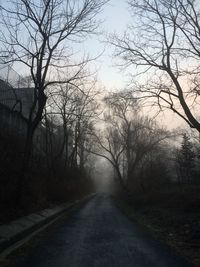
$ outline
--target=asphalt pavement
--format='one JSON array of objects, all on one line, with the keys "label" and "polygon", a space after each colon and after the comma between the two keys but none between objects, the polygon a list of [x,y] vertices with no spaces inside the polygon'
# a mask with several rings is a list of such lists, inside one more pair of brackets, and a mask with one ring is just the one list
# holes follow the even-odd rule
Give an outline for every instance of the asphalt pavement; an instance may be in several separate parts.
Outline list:
[{"label": "asphalt pavement", "polygon": [[189,267],[184,261],[174,254],[172,250],[158,241],[154,240],[149,234],[144,232],[140,227],[128,219],[115,205],[111,197],[105,194],[98,194],[90,200],[78,211],[74,212],[70,218],[67,218],[43,239],[26,255],[20,256],[12,266],[19,267],[130,267]]}]

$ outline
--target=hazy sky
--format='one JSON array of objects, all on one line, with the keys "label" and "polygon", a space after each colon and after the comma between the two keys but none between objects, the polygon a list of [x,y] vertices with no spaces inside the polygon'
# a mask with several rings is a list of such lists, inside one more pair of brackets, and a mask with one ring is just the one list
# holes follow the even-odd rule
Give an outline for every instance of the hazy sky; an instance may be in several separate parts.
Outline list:
[{"label": "hazy sky", "polygon": [[[120,73],[119,68],[114,66],[117,61],[112,58],[113,51],[113,47],[109,45],[106,39],[106,35],[116,32],[117,34],[122,33],[126,28],[127,23],[130,22],[130,18],[128,10],[128,6],[126,0],[110,0],[104,7],[102,11],[98,16],[97,19],[103,20],[100,26],[99,24],[99,30],[103,33],[93,36],[89,36],[88,40],[81,44],[73,44],[74,51],[78,53],[78,58],[85,50],[85,53],[89,53],[90,57],[95,57],[101,55],[95,63],[95,65],[98,70],[98,74],[99,82],[108,89],[121,88],[125,87],[125,81],[126,79],[125,74]],[[15,64],[15,69],[19,74],[23,75],[25,70],[22,65]]]},{"label": "hazy sky", "polygon": [[[87,41],[82,44],[74,45],[74,49],[80,51],[81,55],[85,50],[86,54],[88,52],[91,56],[95,57],[103,52],[103,53],[98,59],[95,63],[95,65],[98,70],[98,77],[99,83],[103,86],[108,90],[117,89],[121,89],[125,88],[128,78],[125,72],[120,71],[116,64],[120,62],[115,58],[111,57],[113,56],[114,49],[106,40],[106,36],[113,33],[122,34],[126,29],[128,23],[131,23],[131,17],[128,10],[128,5],[126,0],[110,0],[104,7],[100,15],[97,17],[103,21],[100,26],[100,31],[104,32],[104,34],[95,35],[91,38],[90,36]],[[169,112],[164,114],[160,117],[160,121],[165,124],[168,124],[168,121],[170,121],[171,129],[177,125],[177,117],[173,113]],[[15,69],[19,74],[23,74],[24,69],[20,67]]]},{"label": "hazy sky", "polygon": [[[127,83],[128,79],[126,72],[120,71],[116,64],[120,62],[115,58],[113,56],[114,48],[105,41],[106,40],[105,36],[95,36],[94,38],[89,40],[84,44],[85,50],[90,52],[92,55],[96,55],[102,51],[105,47],[105,50],[103,54],[97,62],[97,65],[99,69],[99,75],[98,75],[100,83],[108,90],[125,88]],[[132,19],[128,9],[128,5],[126,0],[111,0],[105,7],[100,17],[104,20],[101,26],[105,33],[106,34],[116,33],[119,34],[123,34],[124,30],[126,30],[128,24],[130,24]],[[182,120],[176,115],[171,111],[168,110],[160,114],[157,119],[161,124],[166,126],[170,129],[176,128],[178,126],[185,125],[184,121]],[[154,116],[157,112],[155,111],[149,112]]]},{"label": "hazy sky", "polygon": [[98,59],[96,64],[99,70],[99,80],[103,85],[107,87],[107,89],[120,88],[125,86],[125,82],[126,78],[125,75],[120,72],[118,67],[114,66],[117,60],[112,58],[113,51],[113,47],[109,45],[106,41],[106,35],[110,34],[115,32],[119,34],[123,32],[126,28],[126,26],[130,20],[130,16],[127,8],[128,6],[125,0],[111,0],[104,8],[100,16],[99,16],[104,22],[100,25],[100,29],[106,34],[95,36],[84,43],[84,47],[87,52],[88,50],[91,55],[97,55],[104,51],[103,55]]}]

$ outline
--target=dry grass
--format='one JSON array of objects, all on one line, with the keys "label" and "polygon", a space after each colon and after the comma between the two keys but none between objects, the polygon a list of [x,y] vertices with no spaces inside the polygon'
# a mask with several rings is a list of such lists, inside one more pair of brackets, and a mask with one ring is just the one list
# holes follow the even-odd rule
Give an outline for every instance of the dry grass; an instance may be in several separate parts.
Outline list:
[{"label": "dry grass", "polygon": [[174,248],[175,250],[189,261],[193,263],[195,267],[200,267],[200,192],[200,186],[188,186],[181,190],[175,187],[167,192],[160,193],[156,195],[149,193],[149,196],[144,198],[141,195],[137,197],[132,198],[131,202],[121,198],[117,200],[118,206],[132,219],[136,220],[141,225],[151,232],[154,237],[166,243]]}]

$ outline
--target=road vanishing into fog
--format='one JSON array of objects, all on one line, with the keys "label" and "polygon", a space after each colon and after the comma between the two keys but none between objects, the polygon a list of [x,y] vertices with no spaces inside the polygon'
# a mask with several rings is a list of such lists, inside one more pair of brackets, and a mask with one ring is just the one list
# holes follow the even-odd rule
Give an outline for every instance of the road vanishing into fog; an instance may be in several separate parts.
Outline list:
[{"label": "road vanishing into fog", "polygon": [[153,239],[125,216],[119,210],[114,204],[111,198],[105,194],[97,194],[83,206],[80,210],[73,212],[69,218],[62,220],[62,223],[58,224],[53,231],[49,231],[47,236],[38,242],[37,246],[29,251],[28,255],[23,255],[17,259],[13,266],[24,267],[123,267],[184,267],[188,266],[173,254],[171,250]]}]

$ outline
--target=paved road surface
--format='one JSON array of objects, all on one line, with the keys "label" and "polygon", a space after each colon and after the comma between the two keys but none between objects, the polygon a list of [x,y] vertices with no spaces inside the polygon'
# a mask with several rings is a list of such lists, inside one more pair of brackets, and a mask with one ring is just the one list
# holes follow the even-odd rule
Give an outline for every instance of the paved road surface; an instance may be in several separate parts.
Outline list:
[{"label": "paved road surface", "polygon": [[130,267],[184,267],[189,266],[175,257],[168,247],[163,246],[158,242],[153,240],[148,234],[146,234],[130,221],[117,209],[109,196],[100,194],[92,199],[81,209],[73,214],[71,218],[64,221],[51,233],[43,240],[37,246],[30,254],[19,259],[14,266],[21,267]]}]

